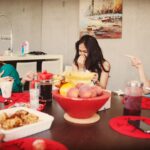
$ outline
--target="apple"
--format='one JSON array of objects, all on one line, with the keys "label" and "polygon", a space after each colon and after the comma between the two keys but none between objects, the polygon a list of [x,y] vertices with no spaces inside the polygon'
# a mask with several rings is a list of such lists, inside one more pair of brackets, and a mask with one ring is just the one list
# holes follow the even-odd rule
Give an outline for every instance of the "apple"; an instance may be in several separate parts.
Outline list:
[{"label": "apple", "polygon": [[86,84],[84,83],[77,83],[76,85],[76,89],[77,87],[78,89],[82,86]]},{"label": "apple", "polygon": [[67,93],[67,97],[76,98],[78,97],[79,93],[79,89],[75,87],[71,88],[70,88]]},{"label": "apple", "polygon": [[79,97],[83,98],[87,98],[91,97],[92,93],[91,88],[89,85],[85,84],[83,85],[79,88]]},{"label": "apple", "polygon": [[94,85],[93,87],[92,85],[91,89],[91,93],[92,91],[91,97],[96,97],[97,95],[97,90]]}]

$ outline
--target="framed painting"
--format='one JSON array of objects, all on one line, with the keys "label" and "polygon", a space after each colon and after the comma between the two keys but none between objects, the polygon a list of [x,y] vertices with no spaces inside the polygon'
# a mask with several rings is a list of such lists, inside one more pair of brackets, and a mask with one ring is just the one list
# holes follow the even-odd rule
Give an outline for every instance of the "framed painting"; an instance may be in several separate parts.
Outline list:
[{"label": "framed painting", "polygon": [[122,36],[122,14],[123,4],[123,0],[80,0],[79,18],[80,20],[80,36],[81,36],[85,34],[89,34],[94,36],[98,39],[104,39],[109,38],[107,39],[121,38]]}]

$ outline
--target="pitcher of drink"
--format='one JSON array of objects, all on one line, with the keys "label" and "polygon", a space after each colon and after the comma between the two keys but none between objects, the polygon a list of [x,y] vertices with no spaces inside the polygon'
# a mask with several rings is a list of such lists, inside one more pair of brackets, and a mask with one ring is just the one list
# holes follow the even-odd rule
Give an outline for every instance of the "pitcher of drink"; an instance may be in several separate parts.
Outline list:
[{"label": "pitcher of drink", "polygon": [[142,83],[138,81],[131,81],[129,82],[128,82],[125,89],[124,102],[124,115],[129,115],[140,116],[141,112],[141,105],[143,90],[143,83]]}]

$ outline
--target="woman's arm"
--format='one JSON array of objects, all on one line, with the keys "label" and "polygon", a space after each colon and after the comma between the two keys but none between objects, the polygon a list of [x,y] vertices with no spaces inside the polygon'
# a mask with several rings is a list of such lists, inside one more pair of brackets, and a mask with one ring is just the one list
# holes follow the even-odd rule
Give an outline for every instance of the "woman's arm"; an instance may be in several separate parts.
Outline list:
[{"label": "woman's arm", "polygon": [[99,82],[98,79],[98,74],[95,74],[95,79],[93,80],[95,80],[97,85],[103,87],[101,88],[106,89],[108,82],[110,69],[111,67],[109,63],[110,62],[105,61],[103,64],[104,67],[106,71],[109,71],[107,72],[103,71],[105,70],[102,70]]},{"label": "woman's arm", "polygon": [[[140,81],[143,82],[145,88],[146,87],[150,87],[150,82],[146,76],[145,73],[144,68],[142,62],[139,58],[133,56],[132,58],[131,56],[131,60],[132,66],[134,66],[137,70],[139,74]],[[144,88],[143,89],[145,94],[150,92],[150,91],[149,91]]]}]

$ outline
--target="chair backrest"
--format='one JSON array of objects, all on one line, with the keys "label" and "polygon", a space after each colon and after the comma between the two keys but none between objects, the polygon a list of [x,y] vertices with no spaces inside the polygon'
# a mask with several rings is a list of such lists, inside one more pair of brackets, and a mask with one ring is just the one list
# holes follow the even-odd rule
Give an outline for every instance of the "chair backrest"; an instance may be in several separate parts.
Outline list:
[{"label": "chair backrest", "polygon": [[24,77],[26,74],[27,73],[30,71],[35,72],[37,72],[37,63],[35,62],[17,62],[16,68],[19,74],[20,78]]}]

